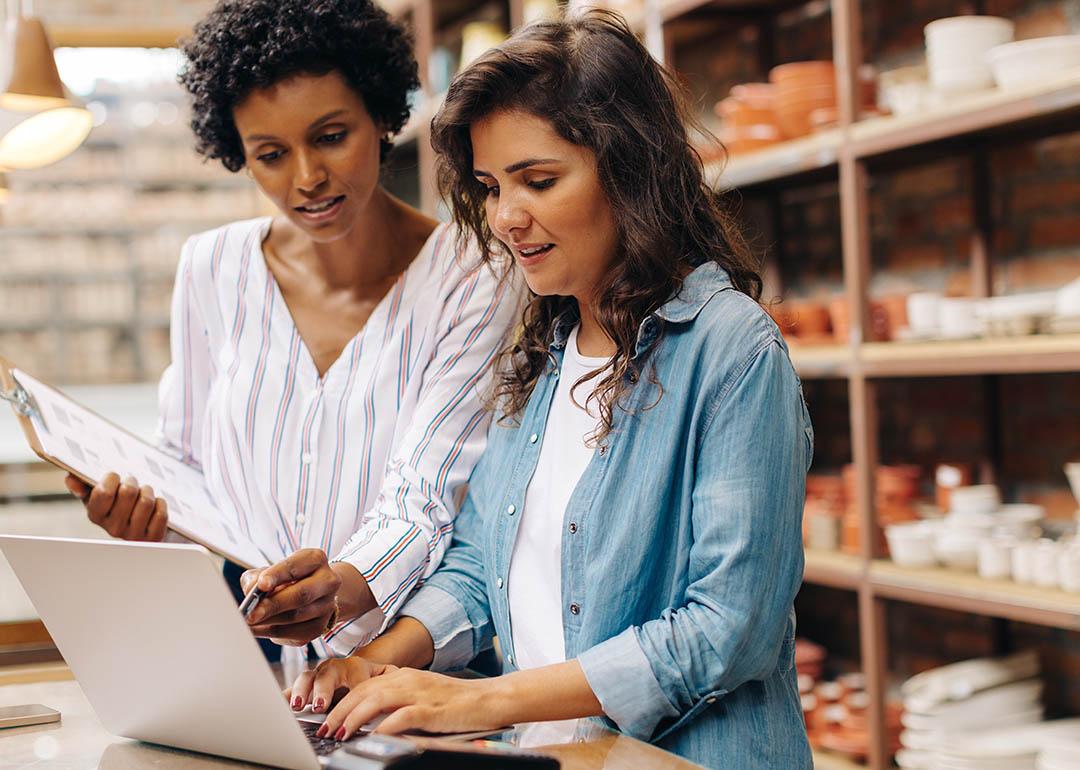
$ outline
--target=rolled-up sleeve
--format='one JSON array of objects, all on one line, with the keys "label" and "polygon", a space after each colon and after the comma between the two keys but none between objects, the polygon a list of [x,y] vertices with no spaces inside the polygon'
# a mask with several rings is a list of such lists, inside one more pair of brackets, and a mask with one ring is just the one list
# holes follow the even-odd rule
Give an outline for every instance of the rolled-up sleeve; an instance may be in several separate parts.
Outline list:
[{"label": "rolled-up sleeve", "polygon": [[[485,561],[483,547],[485,528],[482,511],[475,505],[471,490],[456,523],[453,540],[440,567],[404,606],[399,614],[411,617],[421,622],[432,636],[435,652],[431,668],[438,671],[448,671],[462,669],[481,652],[491,646],[494,632],[490,603],[485,582]],[[482,458],[471,483],[472,490],[484,486],[485,462]]]},{"label": "rolled-up sleeve", "polygon": [[801,582],[803,566],[801,519],[806,476],[812,452],[812,434],[799,383],[784,348],[774,338],[763,341],[718,387],[698,439],[692,505],[693,544],[689,556],[689,581],[685,603],[586,651],[578,657],[589,683],[607,714],[624,732],[642,739],[654,738],[667,720],[682,718],[749,681],[765,679],[774,672],[789,625],[793,601]]},{"label": "rolled-up sleeve", "polygon": [[442,333],[426,371],[420,401],[404,437],[390,462],[374,509],[365,516],[365,524],[334,558],[352,564],[366,581],[376,601],[377,609],[334,630],[324,638],[336,653],[345,654],[382,632],[420,582],[431,576],[444,557],[453,531],[459,494],[484,449],[489,416],[484,401],[493,360],[519,307],[519,286],[497,278],[489,269],[478,268],[446,299]]}]

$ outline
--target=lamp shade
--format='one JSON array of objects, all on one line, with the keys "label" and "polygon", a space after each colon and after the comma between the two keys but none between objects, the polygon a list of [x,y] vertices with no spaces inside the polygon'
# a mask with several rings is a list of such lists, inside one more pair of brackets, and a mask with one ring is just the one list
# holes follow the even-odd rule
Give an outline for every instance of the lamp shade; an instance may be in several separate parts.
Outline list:
[{"label": "lamp shade", "polygon": [[70,103],[66,106],[60,106],[33,112],[16,112],[8,110],[0,110],[0,166],[12,169],[33,169],[51,164],[65,157],[73,151],[85,140],[93,125],[92,114],[83,107]]},{"label": "lamp shade", "polygon": [[72,152],[85,140],[93,125],[92,115],[68,93],[59,77],[48,36],[41,22],[37,18],[17,17],[7,21],[7,55],[0,70],[8,75],[6,83],[0,87],[0,167],[15,169],[33,169],[56,162]]},{"label": "lamp shade", "polygon": [[7,82],[0,89],[0,108],[22,111],[30,111],[62,106],[67,102],[65,91],[56,66],[52,48],[43,24],[37,18],[17,17],[8,20],[6,26],[7,59],[0,71],[8,74]]}]

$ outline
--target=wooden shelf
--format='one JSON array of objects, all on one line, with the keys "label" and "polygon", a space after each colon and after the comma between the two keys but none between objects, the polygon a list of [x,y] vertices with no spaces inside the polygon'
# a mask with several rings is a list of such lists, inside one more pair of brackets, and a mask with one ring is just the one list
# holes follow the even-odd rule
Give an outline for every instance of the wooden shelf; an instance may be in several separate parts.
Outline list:
[{"label": "wooden shelf", "polygon": [[814,770],[866,770],[866,766],[855,762],[844,757],[819,750],[813,752],[813,756]]},{"label": "wooden shelf", "polygon": [[55,47],[121,47],[172,48],[177,46],[179,40],[189,35],[192,30],[190,26],[178,25],[156,27],[122,27],[117,25],[101,26],[79,26],[49,25],[50,39]]},{"label": "wooden shelf", "polygon": [[768,10],[779,11],[801,4],[805,4],[805,0],[659,0],[659,9],[661,20],[667,22],[674,21],[680,17],[706,7],[720,11],[732,12],[753,10],[758,12]]},{"label": "wooden shelf", "polygon": [[805,557],[804,582],[816,585],[853,590],[859,586],[865,574],[865,561],[860,557],[836,551],[825,551],[806,549]]},{"label": "wooden shelf", "polygon": [[859,358],[862,370],[871,377],[902,377],[1029,373],[1080,372],[1080,334],[1052,335],[1047,334],[1022,337],[994,338],[954,341],[867,343],[859,348]]},{"label": "wooden shelf", "polygon": [[751,152],[734,156],[726,163],[711,163],[706,168],[706,175],[710,184],[716,189],[742,189],[836,166],[843,137],[841,130],[835,129]]},{"label": "wooden shelf", "polygon": [[949,100],[947,105],[915,115],[878,118],[857,123],[850,128],[850,148],[855,156],[864,158],[964,135],[1060,117],[1080,109],[1080,77],[1074,72],[1071,76],[1021,89],[995,89]]},{"label": "wooden shelf", "polygon": [[841,344],[823,345],[806,345],[789,340],[790,356],[797,371],[802,379],[831,379],[846,378],[850,374],[852,367],[852,353],[849,347]]},{"label": "wooden shelf", "polygon": [[999,617],[1021,622],[1080,631],[1080,596],[1055,589],[1045,589],[1009,581],[983,579],[974,574],[941,568],[914,569],[901,567],[888,560],[876,560],[870,565],[869,576],[872,591],[878,597],[971,613]]}]

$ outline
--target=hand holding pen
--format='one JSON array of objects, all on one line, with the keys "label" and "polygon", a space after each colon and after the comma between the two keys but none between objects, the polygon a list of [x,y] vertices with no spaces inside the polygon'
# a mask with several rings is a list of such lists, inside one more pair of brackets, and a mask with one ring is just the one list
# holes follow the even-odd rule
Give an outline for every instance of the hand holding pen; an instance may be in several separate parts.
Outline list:
[{"label": "hand holding pen", "polygon": [[[323,635],[337,622],[339,615],[338,593],[342,586],[342,580],[324,552],[318,549],[304,549],[267,568],[247,571],[241,577],[241,586],[245,593],[240,609],[255,636],[271,638],[275,643],[293,646],[301,646]],[[348,567],[354,574],[356,569]]]}]

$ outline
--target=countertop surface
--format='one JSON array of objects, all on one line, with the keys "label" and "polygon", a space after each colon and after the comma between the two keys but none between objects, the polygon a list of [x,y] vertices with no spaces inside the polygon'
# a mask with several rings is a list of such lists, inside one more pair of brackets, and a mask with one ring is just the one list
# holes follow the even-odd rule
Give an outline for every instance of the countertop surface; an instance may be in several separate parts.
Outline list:
[{"label": "countertop surface", "polygon": [[[40,703],[61,711],[63,720],[58,724],[18,728],[0,729],[0,770],[43,768],[71,770],[141,770],[146,767],[161,770],[238,770],[260,766],[141,743],[110,734],[101,725],[76,680],[7,684],[0,685],[0,706]],[[520,735],[532,737],[529,749],[557,756],[564,770],[688,770],[697,766],[654,747],[589,723],[588,738],[581,738],[581,730],[568,729],[564,723],[523,726],[517,730]]]}]

